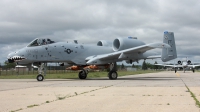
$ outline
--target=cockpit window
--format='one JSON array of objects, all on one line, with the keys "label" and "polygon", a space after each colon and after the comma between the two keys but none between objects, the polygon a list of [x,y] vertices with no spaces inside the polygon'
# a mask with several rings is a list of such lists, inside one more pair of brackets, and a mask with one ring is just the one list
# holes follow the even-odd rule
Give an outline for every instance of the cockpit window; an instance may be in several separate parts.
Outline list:
[{"label": "cockpit window", "polygon": [[55,43],[56,42],[49,40],[51,39],[40,39],[36,38],[38,39],[33,40],[27,47],[39,46],[44,45]]}]

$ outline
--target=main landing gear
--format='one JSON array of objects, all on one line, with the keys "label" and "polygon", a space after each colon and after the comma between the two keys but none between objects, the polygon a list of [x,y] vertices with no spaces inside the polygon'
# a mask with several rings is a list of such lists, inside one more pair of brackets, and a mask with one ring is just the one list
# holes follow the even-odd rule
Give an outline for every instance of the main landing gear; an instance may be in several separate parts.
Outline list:
[{"label": "main landing gear", "polygon": [[116,80],[118,76],[117,70],[117,66],[116,62],[112,63],[110,65],[110,70],[108,74],[109,79],[112,80]]},{"label": "main landing gear", "polygon": [[[110,67],[110,72],[109,70],[108,76],[110,80],[116,80],[118,76],[117,70],[117,66],[116,62],[112,63],[111,63],[109,67]],[[79,79],[86,79],[87,77],[88,71],[85,69],[83,69],[79,72],[78,77],[79,75]]]},{"label": "main landing gear", "polygon": [[78,76],[79,74],[79,79],[86,79],[87,77],[88,71],[84,69],[83,69],[79,72]]},{"label": "main landing gear", "polygon": [[193,73],[195,73],[195,69],[192,69]]},{"label": "main landing gear", "polygon": [[[38,70],[38,74],[36,78],[38,82],[39,81],[43,81],[44,79],[44,76],[47,76],[46,75],[46,69],[47,63],[40,63],[39,66]],[[44,75],[43,77],[43,73]]]}]

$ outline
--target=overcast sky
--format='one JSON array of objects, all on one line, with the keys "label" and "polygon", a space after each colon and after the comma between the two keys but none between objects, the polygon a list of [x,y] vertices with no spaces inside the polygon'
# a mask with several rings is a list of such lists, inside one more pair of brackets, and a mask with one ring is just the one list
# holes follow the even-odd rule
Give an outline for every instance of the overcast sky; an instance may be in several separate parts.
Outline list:
[{"label": "overcast sky", "polygon": [[146,43],[157,42],[162,42],[163,34],[164,31],[169,31],[174,32],[177,48],[178,56],[188,56],[193,61],[200,61],[200,0],[97,0],[26,0],[0,0],[0,62],[2,63],[7,59],[7,55],[11,52],[26,46],[31,41],[36,38],[49,38],[56,41],[71,41],[75,39],[80,43],[92,43],[96,44],[98,40],[106,39],[113,40],[119,37],[126,37],[131,36],[138,37],[138,39],[142,40]]}]

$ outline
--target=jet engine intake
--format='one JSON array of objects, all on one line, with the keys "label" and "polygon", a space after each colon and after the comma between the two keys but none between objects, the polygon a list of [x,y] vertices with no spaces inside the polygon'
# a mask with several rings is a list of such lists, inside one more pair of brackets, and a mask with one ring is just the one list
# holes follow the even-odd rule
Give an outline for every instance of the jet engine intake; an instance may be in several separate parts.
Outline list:
[{"label": "jet engine intake", "polygon": [[112,46],[112,42],[110,41],[105,40],[101,40],[97,42],[97,46]]},{"label": "jet engine intake", "polygon": [[144,45],[145,45],[145,43],[141,41],[136,39],[137,38],[133,38],[127,37],[129,38],[118,38],[113,41],[113,49],[114,51],[118,51],[130,48],[139,46]]},{"label": "jet engine intake", "polygon": [[181,66],[182,63],[179,59],[178,64],[180,64]]},{"label": "jet engine intake", "polygon": [[190,65],[191,63],[190,59],[189,61],[188,59],[187,64]]}]

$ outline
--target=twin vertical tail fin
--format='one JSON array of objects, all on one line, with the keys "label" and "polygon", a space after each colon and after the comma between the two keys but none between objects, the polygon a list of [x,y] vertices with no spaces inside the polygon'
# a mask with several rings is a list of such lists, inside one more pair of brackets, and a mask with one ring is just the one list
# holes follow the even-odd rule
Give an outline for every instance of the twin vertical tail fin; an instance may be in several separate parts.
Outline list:
[{"label": "twin vertical tail fin", "polygon": [[174,33],[172,32],[168,32],[166,31],[164,32],[163,43],[169,44],[171,47],[172,48],[163,48],[162,51],[161,60],[164,62],[177,58],[176,46],[175,42]]}]

